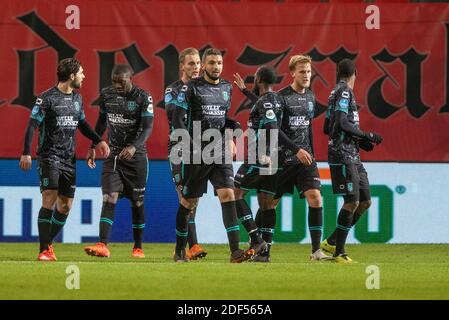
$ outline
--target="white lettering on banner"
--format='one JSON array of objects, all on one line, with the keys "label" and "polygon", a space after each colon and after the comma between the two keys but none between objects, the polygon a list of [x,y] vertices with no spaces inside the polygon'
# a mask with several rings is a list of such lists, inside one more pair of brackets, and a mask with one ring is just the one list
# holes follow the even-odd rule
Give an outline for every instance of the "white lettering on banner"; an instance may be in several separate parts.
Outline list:
[{"label": "white lettering on banner", "polygon": [[[291,197],[282,197],[281,202],[282,207],[282,211],[281,230],[284,231],[289,232],[293,230],[293,206],[292,201],[293,201]],[[256,211],[252,212],[257,212],[257,208]],[[252,210],[256,209],[252,208]]]},{"label": "white lettering on banner", "polygon": [[[449,243],[449,237],[447,230],[449,223],[449,217],[447,209],[449,205],[449,197],[447,197],[447,182],[449,178],[449,166],[445,164],[430,164],[378,163],[363,163],[368,173],[372,192],[381,186],[389,189],[393,193],[392,202],[387,204],[383,198],[376,194],[372,194],[372,205],[367,214],[367,228],[365,232],[371,234],[381,232],[381,217],[386,205],[390,204],[393,210],[392,237],[387,243]],[[214,195],[212,184],[208,184],[208,193],[203,196],[199,202],[196,218],[197,232],[205,242],[214,243],[227,243],[227,238],[220,218],[216,215],[211,215],[210,212],[221,212],[219,201]],[[307,218],[303,221],[293,220],[293,215],[297,218],[297,213],[293,212],[293,196],[284,196],[279,206],[280,222],[277,232],[289,232],[289,227],[298,230],[297,225],[303,223],[307,224]],[[352,227],[347,239],[347,243],[360,243],[355,234]],[[258,212],[257,197],[250,197],[250,205],[253,213]],[[343,204],[343,197],[337,196],[336,215]],[[321,180],[323,186],[331,192],[331,180]],[[305,237],[299,243],[311,243],[309,234],[306,228]],[[240,168],[241,162],[234,162],[233,167],[235,173]],[[431,184],[437,192],[423,192]],[[319,168],[328,168],[328,164],[321,162],[317,164]],[[329,210],[325,207],[327,202],[323,201],[323,211]],[[290,208],[285,206],[290,204]]]},{"label": "white lettering on banner", "polygon": [[[101,188],[97,187],[77,187],[73,206],[63,232],[63,242],[76,243],[81,242],[82,237],[94,237],[98,236],[98,222],[100,217],[102,202],[102,197]],[[22,228],[23,224],[23,200],[27,199],[31,200],[31,236],[38,236],[37,223],[38,215],[42,202],[41,195],[38,187],[20,187],[0,186],[0,198],[3,202],[3,230],[0,230],[1,236],[15,236],[17,237],[24,236]],[[92,204],[91,210],[92,214],[91,224],[82,224],[82,200],[90,200]]]},{"label": "white lettering on banner", "polygon": [[37,236],[37,220],[38,214],[41,204],[41,195],[38,187],[7,187],[0,187],[0,197],[3,201],[3,228],[0,232],[3,236],[22,236],[23,232],[22,228],[23,222],[23,214],[22,216],[23,208],[23,200],[27,199],[31,199],[32,225],[31,236]]}]

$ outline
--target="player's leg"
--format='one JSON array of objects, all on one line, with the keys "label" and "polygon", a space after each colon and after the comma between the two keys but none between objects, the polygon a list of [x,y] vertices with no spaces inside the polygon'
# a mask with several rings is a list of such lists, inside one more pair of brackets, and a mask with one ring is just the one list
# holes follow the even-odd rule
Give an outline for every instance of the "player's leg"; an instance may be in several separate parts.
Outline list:
[{"label": "player's leg", "polygon": [[263,239],[267,245],[265,249],[253,258],[253,262],[270,262],[271,260],[270,253],[272,245],[276,222],[276,207],[280,199],[274,199],[274,195],[270,193],[260,192],[258,194],[258,201],[260,210],[260,214],[261,226],[259,229],[261,233]]},{"label": "player's leg", "polygon": [[42,196],[42,206],[40,209],[38,216],[38,229],[40,246],[39,251],[38,260],[43,261],[52,261],[56,260],[52,249],[50,232],[51,226],[51,221],[56,204],[58,192],[59,172],[57,168],[52,167],[48,161],[39,161],[38,171],[40,183],[40,188]]},{"label": "player's leg", "polygon": [[175,262],[186,262],[190,259],[186,256],[186,251],[188,232],[188,223],[191,211],[196,208],[199,199],[198,197],[186,198],[191,195],[189,195],[188,193],[186,197],[182,197],[179,206],[176,217],[176,241],[175,252],[173,258]]},{"label": "player's leg", "polygon": [[334,193],[338,192],[338,193],[343,194],[344,204],[339,213],[337,220],[335,251],[333,255],[337,263],[351,263],[352,261],[345,252],[345,245],[348,234],[351,228],[354,214],[359,204],[359,186],[360,180],[357,167],[354,165],[331,166],[331,176]]},{"label": "player's leg", "polygon": [[102,207],[99,224],[99,241],[95,245],[87,246],[83,249],[88,255],[100,257],[110,257],[110,252],[107,246],[109,242],[110,234],[114,221],[115,213],[115,207],[119,197],[119,192],[112,192],[108,194],[103,194],[103,200]]},{"label": "player's leg", "polygon": [[131,203],[133,236],[134,244],[132,252],[132,257],[137,258],[144,258],[145,256],[142,247],[143,238],[145,227],[145,215],[144,200],[146,189],[149,169],[148,164],[148,160],[146,156],[136,156],[130,160],[126,160],[120,161],[120,174],[123,185],[123,195],[129,199]]},{"label": "player's leg", "polygon": [[360,180],[359,185],[359,204],[354,214],[352,222],[352,227],[356,224],[360,218],[366,211],[371,206],[371,202],[370,187],[369,182],[368,175],[362,163],[357,167]]},{"label": "player's leg", "polygon": [[145,228],[145,216],[144,201],[139,201],[131,200],[132,218],[132,224],[134,244],[133,248],[132,257],[137,258],[143,258],[145,257],[142,246],[144,230]]},{"label": "player's leg", "polygon": [[305,190],[304,194],[308,204],[308,223],[309,231],[311,239],[312,253],[310,256],[310,260],[331,260],[332,257],[325,254],[321,251],[320,246],[322,235],[323,224],[322,209],[322,198],[319,189],[310,189],[306,191]]},{"label": "player's leg", "polygon": [[294,194],[295,176],[291,165],[280,170],[279,169],[275,175],[266,178],[270,186],[269,190],[273,191],[272,193],[262,192],[258,193],[258,199],[260,210],[260,229],[263,239],[267,244],[267,250],[262,254],[258,255],[254,261],[266,262],[270,262],[270,253],[272,246],[276,223],[276,208],[282,196],[286,193]]},{"label": "player's leg", "polygon": [[309,166],[299,165],[297,166],[296,187],[300,193],[300,197],[305,197],[308,204],[308,226],[311,239],[311,246],[312,251],[310,257],[311,260],[329,260],[333,257],[328,256],[321,251],[320,246],[322,236],[323,222],[322,197],[320,191],[321,186],[318,168],[315,162]]},{"label": "player's leg", "polygon": [[231,252],[230,262],[235,263],[239,263],[244,261],[250,258],[250,256],[245,254],[245,251],[239,248],[240,236],[239,232],[240,232],[237,215],[237,211],[235,201],[234,193],[232,188],[218,188],[216,192],[220,201],[222,209],[222,213],[223,223],[227,233],[229,247]]},{"label": "player's leg", "polygon": [[38,225],[39,241],[40,245],[39,250],[38,260],[43,261],[52,261],[56,260],[52,249],[50,236],[51,222],[52,217],[57,198],[58,190],[52,190],[48,189],[42,191],[42,206],[39,211],[38,218]]},{"label": "player's leg", "polygon": [[193,260],[204,258],[207,254],[207,253],[198,242],[197,236],[196,225],[196,221],[195,221],[197,206],[195,208],[191,210],[189,217],[188,224],[188,238],[189,250],[187,255],[189,259]]},{"label": "player's leg", "polygon": [[[359,184],[359,204],[353,215],[351,227],[355,225],[363,214],[371,205],[371,199],[369,183],[368,176],[366,171],[362,164],[357,166],[360,181]],[[337,232],[336,228],[335,231],[326,239],[325,239],[321,245],[321,248],[328,252],[333,254],[335,251],[336,240]]]},{"label": "player's leg", "polygon": [[250,249],[253,250],[253,255],[265,248],[266,244],[260,236],[258,230],[257,226],[253,218],[251,210],[248,204],[244,198],[248,191],[253,188],[257,188],[257,180],[261,180],[258,173],[258,169],[248,165],[242,164],[234,178],[234,186],[235,184],[234,193],[235,203],[239,222],[243,225],[249,236],[251,244]]},{"label": "player's leg", "polygon": [[357,200],[359,195],[343,195],[344,200],[344,204],[342,208],[339,213],[337,220],[336,237],[336,247],[333,256],[336,262],[341,263],[349,263],[353,261],[347,256],[345,250],[345,245],[348,234],[351,228],[352,224],[353,215],[358,206],[359,202]]},{"label": "player's leg", "polygon": [[50,230],[50,237],[52,243],[53,240],[60,232],[63,228],[65,224],[73,204],[73,197],[69,197],[58,194],[55,209],[52,216],[51,222],[52,222]]},{"label": "player's leg", "polygon": [[[196,206],[190,213],[189,217],[188,226],[188,234],[187,239],[189,246],[189,250],[185,251],[188,258],[194,260],[205,257],[208,253],[199,245],[197,237],[195,217],[196,215]],[[175,184],[179,202],[181,202],[182,194],[182,168],[183,164],[176,164],[170,163],[170,167],[172,172],[173,180]]]},{"label": "player's leg", "polygon": [[199,199],[203,194],[207,192],[207,186],[208,176],[212,168],[211,166],[195,164],[183,164],[182,177],[181,175],[182,187],[182,195],[176,218],[176,242],[174,258],[175,262],[187,262],[188,258],[186,255],[186,251],[188,232],[188,223],[191,211],[196,208]]},{"label": "player's leg", "polygon": [[53,240],[60,232],[64,226],[73,204],[73,199],[75,194],[76,184],[76,172],[74,166],[66,166],[68,167],[61,168],[58,181],[58,196],[56,206],[52,218],[52,224],[50,230],[50,241],[53,242]]},{"label": "player's leg", "polygon": [[229,247],[231,252],[230,262],[235,263],[239,263],[251,258],[252,254],[248,253],[248,254],[243,250],[239,248],[240,237],[239,228],[234,190],[235,187],[233,179],[234,175],[232,165],[230,164],[211,164],[212,169],[208,178],[213,186],[221,204],[223,221],[227,234]]},{"label": "player's leg", "polygon": [[114,158],[104,160],[102,175],[102,187],[103,199],[99,225],[99,242],[94,245],[85,247],[84,251],[89,255],[101,257],[109,257],[110,253],[107,247],[109,240],[110,234],[114,221],[116,204],[118,200],[120,192],[123,192],[123,185],[119,174],[117,170],[117,164]]}]

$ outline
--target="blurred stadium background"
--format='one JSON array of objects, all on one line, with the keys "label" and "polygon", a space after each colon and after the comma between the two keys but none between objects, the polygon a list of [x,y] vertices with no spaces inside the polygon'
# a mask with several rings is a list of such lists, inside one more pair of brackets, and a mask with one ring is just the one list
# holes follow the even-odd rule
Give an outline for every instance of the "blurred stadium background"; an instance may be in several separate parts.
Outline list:
[{"label": "blurred stadium background", "polygon": [[[231,80],[234,72],[240,72],[250,88],[256,68],[264,64],[275,66],[279,75],[277,90],[289,84],[288,59],[291,54],[307,53],[314,58],[313,90],[317,96],[318,106],[314,127],[315,149],[323,182],[325,234],[333,230],[338,209],[342,200],[331,195],[327,156],[327,139],[321,130],[328,96],[335,82],[336,64],[343,58],[354,58],[359,69],[355,92],[359,104],[362,128],[380,132],[385,141],[371,153],[363,153],[372,186],[374,205],[350,234],[349,243],[449,243],[449,186],[449,4],[439,1],[316,1],[308,0],[264,1],[113,1],[63,0],[59,1],[3,0],[0,15],[0,68],[2,75],[0,85],[0,242],[37,242],[37,215],[41,203],[36,169],[26,173],[19,171],[18,160],[22,151],[24,132],[36,95],[56,83],[56,67],[58,59],[75,56],[82,62],[86,76],[81,92],[88,121],[94,125],[98,112],[97,101],[100,89],[110,83],[110,71],[115,63],[129,63],[135,71],[135,83],[151,92],[156,104],[161,105],[165,86],[178,79],[177,53],[184,48],[193,46],[203,50],[211,45],[224,51],[224,79]],[[163,109],[155,108],[155,129],[149,141],[150,172],[145,203],[147,222],[145,242],[175,242],[175,216],[178,203],[167,161],[167,120]],[[77,149],[78,165],[75,203],[60,240],[69,243],[96,241],[101,204],[100,176],[101,161],[95,170],[89,170],[83,161],[89,142],[78,133]],[[307,243],[306,204],[295,196],[283,199],[279,210],[274,242]],[[218,200],[210,193],[200,201],[197,217],[198,238],[201,243],[226,243],[226,236],[222,224]],[[132,240],[131,213],[126,199],[118,204],[111,242],[127,242]],[[246,127],[248,104],[243,95],[235,88],[232,101],[232,115]],[[371,29],[373,9],[370,5],[376,5],[380,14],[380,29]],[[79,29],[74,23],[71,4],[79,7]],[[251,200],[255,213],[257,206],[254,196]],[[33,145],[33,156],[36,148],[36,140]]]}]

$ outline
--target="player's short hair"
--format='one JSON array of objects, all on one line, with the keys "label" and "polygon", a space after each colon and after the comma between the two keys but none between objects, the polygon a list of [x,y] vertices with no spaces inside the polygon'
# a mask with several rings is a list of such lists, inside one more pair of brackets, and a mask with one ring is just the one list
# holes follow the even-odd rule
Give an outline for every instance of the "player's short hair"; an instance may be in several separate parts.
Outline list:
[{"label": "player's short hair", "polygon": [[353,60],[347,58],[340,61],[337,66],[337,81],[343,78],[348,78],[357,73],[355,64]]},{"label": "player's short hair", "polygon": [[133,73],[133,69],[127,64],[118,64],[114,66],[111,73],[113,75],[118,75],[127,74],[129,73],[132,77]]},{"label": "player's short hair", "polygon": [[209,48],[205,50],[202,57],[202,62],[204,63],[206,60],[207,56],[211,55],[215,55],[222,56],[222,54],[220,50],[215,48]]},{"label": "player's short hair", "polygon": [[61,82],[65,82],[69,80],[71,74],[77,74],[81,66],[80,62],[77,59],[73,58],[67,58],[60,61],[57,68],[57,73],[58,81]]},{"label": "player's short hair", "polygon": [[270,85],[275,83],[277,77],[275,69],[271,67],[267,66],[261,66],[257,71],[255,76],[259,78],[259,82],[262,83]]},{"label": "player's short hair", "polygon": [[198,55],[199,57],[199,52],[196,48],[190,47],[181,51],[179,55],[179,63],[182,64],[183,64],[187,55]]},{"label": "player's short hair", "polygon": [[289,69],[290,71],[294,71],[296,67],[297,64],[302,63],[307,63],[312,64],[312,59],[310,56],[306,55],[295,55],[291,57],[289,63]]}]

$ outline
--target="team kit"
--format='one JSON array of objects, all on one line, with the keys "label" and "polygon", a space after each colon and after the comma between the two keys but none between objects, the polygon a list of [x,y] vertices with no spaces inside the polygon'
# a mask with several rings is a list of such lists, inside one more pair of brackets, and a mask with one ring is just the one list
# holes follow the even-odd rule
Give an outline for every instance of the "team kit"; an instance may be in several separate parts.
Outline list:
[{"label": "team kit", "polygon": [[[296,187],[300,197],[308,202],[308,225],[311,241],[310,260],[348,264],[354,262],[344,250],[348,233],[371,204],[370,187],[367,173],[361,161],[359,150],[372,151],[383,139],[378,134],[361,130],[358,110],[353,90],[357,74],[355,63],[347,58],[339,62],[337,68],[337,83],[330,93],[323,132],[328,138],[328,160],[334,194],[343,196],[344,202],[338,214],[336,230],[328,237],[322,240],[323,217],[320,176],[314,156],[312,124],[315,112],[315,95],[310,89],[312,73],[312,59],[306,55],[293,55],[288,62],[292,83],[278,91],[273,90],[277,77],[275,69],[269,66],[259,67],[254,76],[254,87],[250,92],[238,73],[234,74],[234,83],[222,79],[223,59],[220,49],[207,48],[202,55],[194,48],[187,48],[179,53],[180,79],[166,87],[164,95],[164,105],[169,125],[168,154],[174,184],[179,200],[175,226],[176,242],[172,255],[174,262],[181,263],[206,257],[207,253],[198,242],[195,222],[196,208],[210,181],[221,205],[223,223],[227,234],[231,263],[251,262],[258,263],[271,263],[271,250],[276,222],[276,207],[284,194],[293,194]],[[82,65],[74,57],[59,61],[57,70],[58,84],[38,96],[25,133],[24,148],[19,165],[22,170],[30,170],[32,166],[31,146],[35,130],[38,129],[37,166],[43,203],[38,213],[39,250],[38,261],[57,261],[52,243],[64,226],[72,206],[76,187],[76,166],[75,145],[77,129],[92,142],[87,154],[87,166],[95,169],[97,152],[104,158],[101,177],[101,184],[103,200],[99,225],[99,242],[84,248],[86,254],[97,257],[111,257],[108,245],[115,214],[116,203],[122,197],[129,198],[131,207],[133,238],[132,258],[145,258],[142,244],[145,225],[144,197],[148,174],[148,160],[146,143],[152,132],[154,120],[153,101],[150,94],[133,83],[133,69],[127,64],[114,65],[111,75],[111,85],[101,90],[98,117],[94,129],[89,125],[84,114],[82,97],[77,91],[82,85],[84,77]],[[234,85],[250,100],[251,106],[246,128],[257,133],[249,136],[243,163],[234,175],[232,160],[236,153],[235,141],[226,132],[241,130],[241,124],[229,116]],[[252,190],[257,191],[258,210],[254,216],[245,195]],[[240,248],[240,223],[249,235],[249,249]],[[188,142],[177,138],[180,131],[189,136]],[[212,140],[194,138],[214,132]],[[107,131],[107,142],[101,137]],[[254,156],[254,150],[264,150]]]}]

